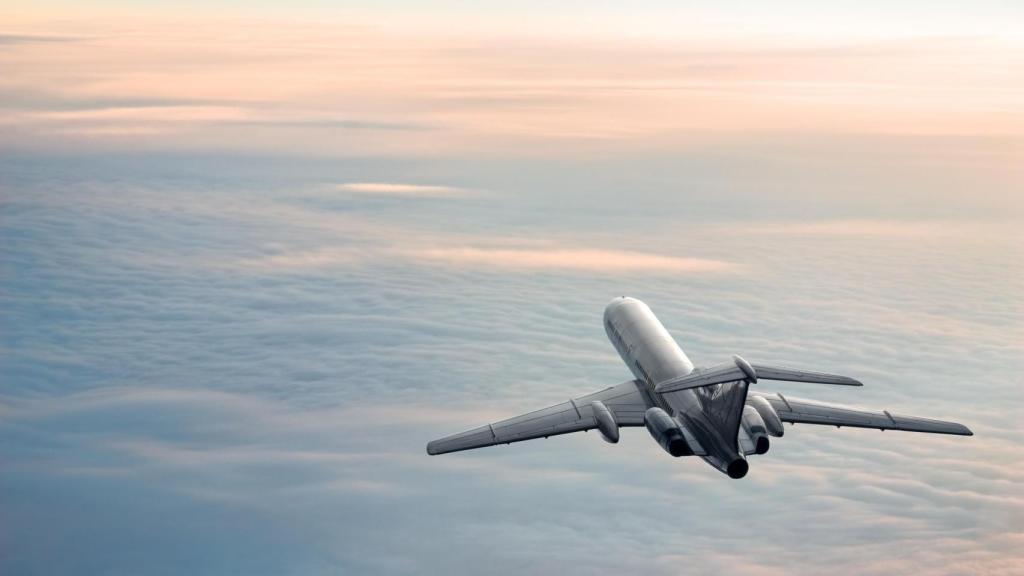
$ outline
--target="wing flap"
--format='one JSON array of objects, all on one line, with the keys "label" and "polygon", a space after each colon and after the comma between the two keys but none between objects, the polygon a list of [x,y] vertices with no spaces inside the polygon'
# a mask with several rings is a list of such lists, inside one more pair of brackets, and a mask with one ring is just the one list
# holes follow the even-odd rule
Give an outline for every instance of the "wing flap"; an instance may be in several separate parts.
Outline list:
[{"label": "wing flap", "polygon": [[892,414],[886,410],[874,411],[786,396],[777,393],[771,394],[753,392],[750,394],[764,397],[773,407],[783,422],[856,427],[866,428],[960,435],[974,435],[967,427],[958,423],[921,417]]},{"label": "wing flap", "polygon": [[641,382],[633,380],[607,389],[518,416],[428,442],[427,449],[428,454],[434,455],[563,434],[597,428],[591,405],[592,401],[599,400],[612,412],[619,426],[642,426],[644,412],[653,404]]}]

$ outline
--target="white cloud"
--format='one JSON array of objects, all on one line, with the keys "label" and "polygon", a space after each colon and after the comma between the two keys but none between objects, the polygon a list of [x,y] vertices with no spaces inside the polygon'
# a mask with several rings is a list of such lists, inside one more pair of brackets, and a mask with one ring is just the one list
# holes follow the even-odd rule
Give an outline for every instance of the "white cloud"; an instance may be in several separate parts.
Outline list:
[{"label": "white cloud", "polygon": [[462,197],[471,195],[472,191],[466,189],[448,186],[401,183],[375,182],[355,182],[336,185],[336,189],[341,191],[360,194],[384,196],[428,197],[441,198]]},{"label": "white cloud", "polygon": [[[18,217],[0,221],[10,275],[0,275],[5,337],[0,405],[0,505],[12,526],[4,572],[62,572],[60,562],[112,572],[137,572],[140,565],[177,565],[176,550],[187,548],[200,565],[236,572],[459,573],[485,562],[496,574],[559,571],[568,574],[713,572],[730,565],[769,574],[800,566],[808,573],[1009,573],[1018,557],[1023,478],[1016,435],[1019,309],[1012,297],[1019,279],[1011,243],[928,245],[909,241],[898,250],[880,250],[878,242],[854,233],[835,243],[799,235],[744,235],[742,220],[713,230],[689,227],[678,212],[638,224],[609,209],[596,220],[568,226],[544,204],[512,204],[515,224],[482,230],[460,203],[421,202],[430,217],[404,218],[406,206],[382,202],[365,211],[351,209],[350,197],[321,204],[292,203],[296,180],[249,179],[242,185],[180,177],[124,186],[132,171],[121,166],[111,180],[49,161],[12,170],[6,207]],[[623,381],[630,376],[604,337],[599,318],[606,300],[623,292],[645,299],[696,362],[713,363],[736,351],[750,358],[848,373],[868,384],[855,391],[780,383],[771,390],[966,422],[978,435],[968,439],[803,426],[793,427],[736,483],[696,459],[670,459],[639,429],[628,429],[615,447],[590,433],[438,457],[425,456],[425,441]],[[347,164],[305,177],[312,188],[366,168]],[[389,165],[379,180],[418,181],[423,177]],[[96,555],[113,540],[133,543],[123,553]],[[47,175],[37,187],[20,183],[31,169]],[[213,258],[251,265],[210,267]]]},{"label": "white cloud", "polygon": [[[432,247],[411,247],[417,239],[406,240],[409,246],[382,247],[378,246],[348,247],[330,247],[307,250],[284,250],[270,255],[240,260],[241,267],[269,272],[282,272],[350,267],[382,262],[408,262],[422,265],[478,269],[495,269],[512,272],[538,270],[568,273],[586,272],[612,276],[641,272],[665,274],[718,273],[739,271],[739,267],[729,262],[694,257],[672,256],[641,251],[615,250],[596,248],[563,248],[552,246],[523,248],[506,248],[448,245],[436,245]],[[418,239],[419,243],[430,245],[447,239],[442,236],[426,236]]]},{"label": "white cloud", "polygon": [[733,270],[735,266],[727,262],[700,258],[671,256],[647,252],[588,248],[562,248],[554,247],[546,249],[484,248],[456,246],[402,250],[398,252],[420,262],[458,266],[532,270],[542,269],[596,272],[613,275],[637,272],[679,273],[718,272]]}]

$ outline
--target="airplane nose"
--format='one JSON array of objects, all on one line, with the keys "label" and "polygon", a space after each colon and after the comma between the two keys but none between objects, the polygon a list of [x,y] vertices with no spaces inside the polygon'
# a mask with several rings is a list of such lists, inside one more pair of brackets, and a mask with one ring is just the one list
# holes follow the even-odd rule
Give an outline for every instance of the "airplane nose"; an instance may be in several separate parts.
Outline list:
[{"label": "airplane nose", "polygon": [[613,298],[605,307],[605,314],[624,304],[631,301],[635,301],[637,299],[627,296],[623,295],[618,297]]},{"label": "airplane nose", "polygon": [[627,299],[624,295],[613,299],[607,304],[604,311],[604,315],[606,319],[608,318],[611,313]]}]

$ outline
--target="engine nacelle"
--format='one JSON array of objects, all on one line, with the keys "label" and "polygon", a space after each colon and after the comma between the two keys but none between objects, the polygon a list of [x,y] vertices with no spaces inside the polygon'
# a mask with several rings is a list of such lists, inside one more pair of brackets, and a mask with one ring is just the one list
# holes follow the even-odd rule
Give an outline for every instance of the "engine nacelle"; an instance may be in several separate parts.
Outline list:
[{"label": "engine nacelle", "polygon": [[754,443],[756,454],[763,454],[767,452],[770,446],[766,424],[754,406],[746,405],[743,410],[741,424],[746,432]]},{"label": "engine nacelle", "polygon": [[693,455],[693,451],[686,440],[680,423],[659,407],[652,407],[645,412],[644,419],[645,425],[651,435],[665,451],[675,457]]},{"label": "engine nacelle", "polygon": [[760,396],[748,396],[747,402],[748,406],[752,406],[756,409],[764,424],[769,435],[776,437],[782,437],[784,433],[784,428],[780,418],[768,400]]},{"label": "engine nacelle", "polygon": [[613,413],[601,401],[592,401],[591,406],[596,425],[603,438],[608,442],[613,444],[618,442],[620,437],[618,425]]}]

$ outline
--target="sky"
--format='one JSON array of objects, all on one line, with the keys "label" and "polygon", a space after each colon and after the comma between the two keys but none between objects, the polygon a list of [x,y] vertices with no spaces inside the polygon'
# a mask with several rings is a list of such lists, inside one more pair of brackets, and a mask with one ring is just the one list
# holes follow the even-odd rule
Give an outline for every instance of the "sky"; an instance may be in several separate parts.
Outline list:
[{"label": "sky", "polygon": [[[1024,562],[1024,450],[1021,445],[1024,262],[1024,12],[1016,2],[815,3],[565,2],[193,3],[44,1],[0,5],[0,571],[6,574],[716,574],[1016,574]],[[619,294],[645,300],[696,364],[715,364],[738,352],[749,360],[847,374],[866,383],[858,390],[763,382],[761,390],[964,422],[976,435],[966,438],[795,425],[736,482],[696,459],[672,459],[641,429],[626,429],[618,446],[586,433],[437,457],[424,454],[428,440],[591,392],[632,378],[603,334],[602,307]]]}]

